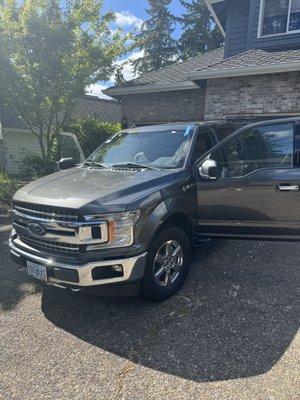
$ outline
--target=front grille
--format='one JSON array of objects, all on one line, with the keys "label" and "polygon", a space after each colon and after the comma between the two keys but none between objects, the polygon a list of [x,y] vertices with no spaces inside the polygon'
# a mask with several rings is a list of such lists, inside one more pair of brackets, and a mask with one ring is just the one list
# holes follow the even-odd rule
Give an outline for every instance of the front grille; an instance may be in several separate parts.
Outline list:
[{"label": "front grille", "polygon": [[22,216],[29,218],[44,220],[50,221],[67,222],[74,222],[78,221],[78,214],[72,210],[55,207],[46,206],[27,203],[18,203],[13,203],[13,211]]},{"label": "front grille", "polygon": [[54,242],[49,240],[41,239],[36,239],[30,236],[29,236],[22,234],[18,234],[18,238],[19,238],[21,242],[33,248],[35,248],[39,250],[50,250],[51,252],[55,252],[67,254],[78,254],[80,251],[80,247],[77,245],[68,243]]}]

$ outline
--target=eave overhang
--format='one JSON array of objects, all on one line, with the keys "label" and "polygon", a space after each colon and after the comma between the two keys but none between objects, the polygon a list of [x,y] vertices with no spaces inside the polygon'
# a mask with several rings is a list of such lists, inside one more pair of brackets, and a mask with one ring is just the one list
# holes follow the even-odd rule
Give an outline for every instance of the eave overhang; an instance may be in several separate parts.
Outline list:
[{"label": "eave overhang", "polygon": [[200,88],[196,83],[186,80],[188,81],[181,82],[165,85],[150,85],[144,86],[128,87],[110,88],[103,90],[103,93],[110,96],[128,95],[132,94],[161,92],[174,91],[182,90],[195,89]]},{"label": "eave overhang", "polygon": [[225,26],[223,26],[219,17],[214,7],[217,3],[220,3],[225,1],[227,0],[204,0],[205,3],[215,22],[225,39],[226,34],[225,31]]}]

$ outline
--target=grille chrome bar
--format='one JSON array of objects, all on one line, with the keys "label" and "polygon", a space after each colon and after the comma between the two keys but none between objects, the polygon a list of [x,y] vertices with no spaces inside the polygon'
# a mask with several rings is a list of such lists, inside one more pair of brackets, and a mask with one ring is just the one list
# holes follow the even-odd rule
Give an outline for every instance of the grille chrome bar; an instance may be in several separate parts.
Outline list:
[{"label": "grille chrome bar", "polygon": [[36,240],[45,239],[50,241],[54,243],[52,244],[61,243],[75,244],[79,245],[80,244],[78,239],[74,230],[67,231],[51,230],[46,230],[46,232],[42,237],[37,235],[35,235],[28,229],[28,225],[20,223],[18,220],[14,220],[12,223],[18,235],[22,236],[23,235],[30,237],[31,237]]},{"label": "grille chrome bar", "polygon": [[[76,254],[80,251],[85,251],[87,245],[96,244],[98,245],[109,241],[107,222],[103,220],[87,221],[80,221],[79,216],[76,210],[71,210],[54,207],[24,203],[15,202],[13,205],[13,225],[20,242],[37,249],[41,249],[50,250],[54,252],[63,252],[71,254]],[[30,229],[31,223],[40,223],[45,230],[44,234],[40,236]]]},{"label": "grille chrome bar", "polygon": [[20,242],[33,248],[35,248],[39,250],[47,250],[68,254],[78,254],[80,251],[80,247],[77,245],[72,244],[68,243],[63,243],[55,242],[43,239],[36,239],[30,236],[28,236],[23,234],[21,235],[17,234],[17,238],[21,241]]},{"label": "grille chrome bar", "polygon": [[55,207],[51,207],[26,203],[13,203],[13,213],[21,217],[33,219],[38,220],[42,222],[52,221],[61,222],[74,222],[78,221],[78,214],[74,211]]}]

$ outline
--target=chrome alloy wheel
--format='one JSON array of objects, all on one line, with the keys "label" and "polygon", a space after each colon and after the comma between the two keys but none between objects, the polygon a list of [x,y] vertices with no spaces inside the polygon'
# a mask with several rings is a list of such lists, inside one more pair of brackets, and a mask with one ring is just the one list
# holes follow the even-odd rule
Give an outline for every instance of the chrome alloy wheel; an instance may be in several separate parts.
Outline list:
[{"label": "chrome alloy wheel", "polygon": [[183,250],[181,245],[177,241],[173,240],[169,240],[162,245],[157,252],[154,260],[153,267],[154,276],[155,280],[159,285],[164,286],[174,283],[178,276],[183,264]]}]

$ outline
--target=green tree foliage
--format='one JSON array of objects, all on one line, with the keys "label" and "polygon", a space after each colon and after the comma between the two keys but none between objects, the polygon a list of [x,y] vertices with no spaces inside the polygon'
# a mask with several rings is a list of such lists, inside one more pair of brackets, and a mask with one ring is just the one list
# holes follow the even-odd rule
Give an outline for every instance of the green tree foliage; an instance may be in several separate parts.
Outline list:
[{"label": "green tree foliage", "polygon": [[114,80],[116,85],[120,85],[124,83],[126,81],[124,76],[123,73],[124,66],[125,66],[127,62],[122,63],[124,64],[118,65],[118,66],[115,71]]},{"label": "green tree foliage", "polygon": [[21,179],[27,180],[31,180],[39,178],[52,173],[57,170],[57,166],[55,161],[44,159],[38,154],[29,154],[24,157],[20,166],[20,173],[19,175]]},{"label": "green tree foliage", "polygon": [[83,95],[87,86],[100,80],[107,80],[114,73],[115,61],[122,53],[124,41],[119,31],[112,36],[109,25],[115,16],[111,13],[102,13],[102,0],[1,0],[0,8],[0,103],[15,109],[24,121],[26,125],[38,138],[43,159],[51,159],[53,144],[59,131],[66,121],[74,100],[79,96]]},{"label": "green tree foliage", "polygon": [[90,118],[86,119],[80,119],[71,123],[70,125],[65,127],[65,131],[73,132],[76,135],[85,155],[88,156],[101,144],[109,137],[115,133],[121,130],[121,124],[117,123],[106,123],[100,122],[95,118]]},{"label": "green tree foliage", "polygon": [[0,213],[2,208],[1,202],[2,203],[9,204],[14,194],[19,187],[20,185],[18,181],[10,177],[5,173],[0,171]]},{"label": "green tree foliage", "polygon": [[182,28],[183,32],[179,42],[180,56],[183,60],[197,55],[198,54],[218,48],[223,44],[224,39],[219,29],[214,22],[206,5],[205,4],[204,0],[180,0],[183,7],[185,7],[186,11],[181,19]]},{"label": "green tree foliage", "polygon": [[172,0],[149,0],[149,7],[146,11],[150,18],[144,22],[141,28],[141,32],[135,37],[134,43],[134,47],[144,52],[143,56],[133,61],[134,71],[136,73],[143,74],[174,63],[177,57],[177,42],[171,37],[174,31],[177,18],[170,14],[168,7],[171,1]]}]

